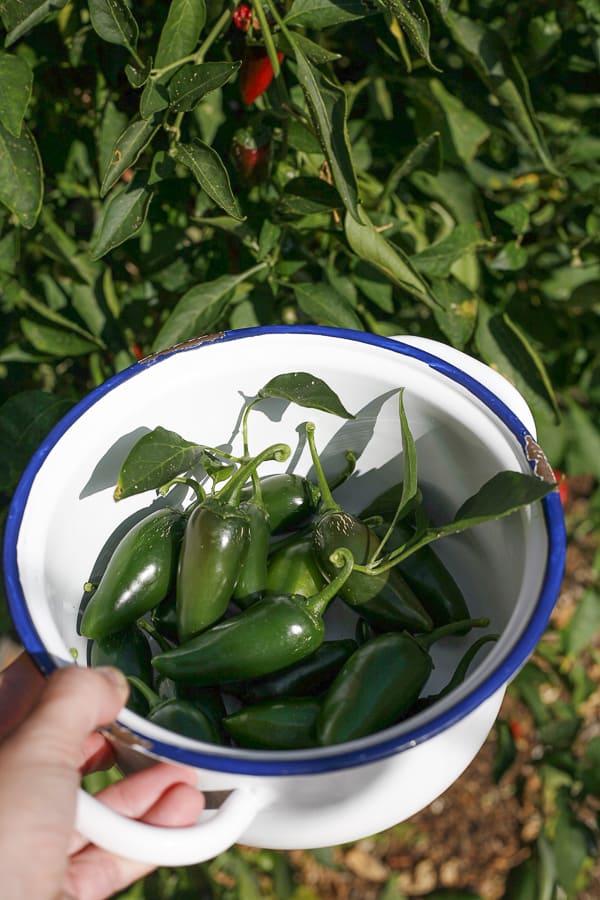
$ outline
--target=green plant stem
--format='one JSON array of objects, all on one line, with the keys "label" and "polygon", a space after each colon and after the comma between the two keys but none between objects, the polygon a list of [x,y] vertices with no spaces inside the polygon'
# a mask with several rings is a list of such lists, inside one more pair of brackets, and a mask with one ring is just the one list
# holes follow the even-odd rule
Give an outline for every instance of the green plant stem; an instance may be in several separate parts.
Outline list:
[{"label": "green plant stem", "polygon": [[200,46],[194,53],[186,55],[163,67],[151,70],[150,77],[158,78],[172,70],[176,69],[187,63],[198,64],[202,62],[208,51],[230,19],[232,15],[232,11],[227,7],[221,14]]}]

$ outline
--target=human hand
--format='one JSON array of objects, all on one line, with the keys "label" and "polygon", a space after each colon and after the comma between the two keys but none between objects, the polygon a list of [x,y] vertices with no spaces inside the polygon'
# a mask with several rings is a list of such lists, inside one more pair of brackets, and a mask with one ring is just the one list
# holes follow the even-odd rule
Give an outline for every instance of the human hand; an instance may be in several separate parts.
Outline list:
[{"label": "human hand", "polygon": [[[24,653],[0,675],[0,857],[3,861],[2,890],[3,900],[23,900],[26,896],[40,900],[104,900],[148,873],[152,867],[114,855],[90,844],[74,831],[77,791],[82,773],[109,766],[113,760],[109,744],[95,729],[113,721],[126,701],[129,689],[126,679],[115,669],[67,667],[44,679]],[[204,805],[203,795],[195,789],[196,777],[194,770],[160,763],[117,782],[96,795],[107,805],[125,815],[159,826],[187,826],[195,823]]]}]

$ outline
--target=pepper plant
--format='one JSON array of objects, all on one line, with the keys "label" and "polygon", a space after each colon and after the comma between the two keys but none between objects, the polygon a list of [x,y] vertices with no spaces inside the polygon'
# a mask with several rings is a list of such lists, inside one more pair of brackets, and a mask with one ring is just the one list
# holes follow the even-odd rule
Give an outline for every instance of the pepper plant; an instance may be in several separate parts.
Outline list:
[{"label": "pepper plant", "polygon": [[144,356],[205,332],[263,324],[315,322],[385,334],[411,333],[444,341],[490,364],[519,387],[534,412],[541,443],[555,468],[600,476],[600,345],[598,328],[600,265],[598,82],[600,15],[598,0],[343,0],[263,0],[238,5],[232,0],[137,0],[1,0],[0,105],[0,443],[4,463],[0,476],[2,516],[29,455],[56,420],[90,388]]}]

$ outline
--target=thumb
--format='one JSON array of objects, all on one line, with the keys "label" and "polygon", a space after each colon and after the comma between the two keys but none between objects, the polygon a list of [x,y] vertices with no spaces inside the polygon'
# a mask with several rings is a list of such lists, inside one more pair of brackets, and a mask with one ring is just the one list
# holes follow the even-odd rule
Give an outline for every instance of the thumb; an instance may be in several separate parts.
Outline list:
[{"label": "thumb", "polygon": [[128,697],[128,683],[122,674],[112,669],[87,669],[74,666],[57,671],[49,678],[28,716],[0,746],[0,859],[11,860],[7,884],[3,881],[3,897],[47,897],[62,896],[61,889],[66,873],[69,843],[75,819],[76,798],[80,780],[79,767],[82,762],[83,745],[90,732],[114,719]]},{"label": "thumb", "polygon": [[70,666],[52,673],[32,712],[10,741],[20,744],[29,761],[34,762],[33,756],[39,753],[43,762],[78,770],[83,761],[81,757],[84,742],[90,733],[100,726],[110,723],[117,715],[126,702],[129,692],[129,685],[124,675],[117,669],[106,667],[92,669]]}]

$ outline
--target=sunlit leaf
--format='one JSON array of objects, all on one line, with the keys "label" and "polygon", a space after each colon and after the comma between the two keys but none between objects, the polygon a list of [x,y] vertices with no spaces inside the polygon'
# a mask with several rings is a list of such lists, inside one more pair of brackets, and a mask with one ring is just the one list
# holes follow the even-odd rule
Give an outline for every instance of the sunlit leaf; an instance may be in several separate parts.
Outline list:
[{"label": "sunlit leaf", "polygon": [[276,398],[288,400],[301,406],[325,411],[347,419],[354,419],[354,415],[346,410],[336,393],[321,379],[309,373],[303,372],[294,372],[277,375],[259,390],[258,395],[263,398]]}]

